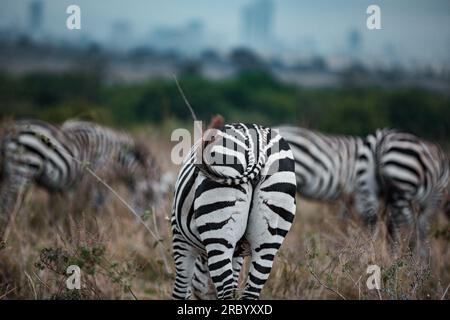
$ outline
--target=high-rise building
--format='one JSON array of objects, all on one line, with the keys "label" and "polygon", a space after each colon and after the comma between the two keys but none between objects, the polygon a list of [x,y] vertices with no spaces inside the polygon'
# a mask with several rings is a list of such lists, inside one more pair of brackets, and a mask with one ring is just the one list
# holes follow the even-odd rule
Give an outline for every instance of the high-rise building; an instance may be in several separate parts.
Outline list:
[{"label": "high-rise building", "polygon": [[348,35],[348,46],[349,54],[354,55],[354,56],[359,55],[362,48],[362,37],[359,31],[355,29],[351,30]]},{"label": "high-rise building", "polygon": [[203,49],[205,38],[205,28],[204,24],[201,20],[197,19],[192,19],[194,20],[189,21],[184,31],[184,35],[186,42],[185,46],[188,51],[194,52],[198,52]]},{"label": "high-rise building", "polygon": [[274,13],[274,3],[270,0],[257,0],[244,7],[242,10],[243,37],[246,45],[255,49],[263,49],[267,48],[272,40],[272,33]]},{"label": "high-rise building", "polygon": [[39,0],[34,0],[30,3],[29,7],[29,11],[28,13],[29,15],[28,20],[30,32],[34,34],[38,34],[42,31],[44,12],[44,4]]},{"label": "high-rise building", "polygon": [[129,21],[123,20],[117,20],[112,23],[111,28],[111,36],[109,46],[113,47],[113,48],[121,50],[125,50],[133,44],[132,28]]}]

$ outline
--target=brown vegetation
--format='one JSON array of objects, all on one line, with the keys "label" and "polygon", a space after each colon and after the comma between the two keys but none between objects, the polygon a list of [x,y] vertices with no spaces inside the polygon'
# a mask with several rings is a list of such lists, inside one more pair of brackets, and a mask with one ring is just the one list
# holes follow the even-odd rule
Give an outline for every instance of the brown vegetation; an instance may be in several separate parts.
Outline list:
[{"label": "brown vegetation", "polygon": [[[164,266],[164,259],[171,263],[169,218],[171,205],[171,197],[159,208],[142,213],[141,218],[158,238],[154,237],[123,205],[118,199],[112,198],[100,214],[95,214],[92,209],[83,205],[88,202],[79,198],[69,203],[62,199],[50,199],[46,193],[40,190],[35,190],[26,197],[23,206],[10,229],[8,240],[0,249],[0,299],[170,299],[173,274],[168,274]],[[385,238],[385,230],[381,225],[377,240],[372,241],[357,221],[340,217],[338,207],[312,203],[299,199],[297,216],[292,230],[288,236],[277,259],[270,279],[261,297],[265,299],[449,299],[450,269],[450,230],[448,221],[442,215],[438,216],[432,228],[430,238],[430,260],[422,263],[405,247],[397,258],[391,258]],[[146,130],[138,135],[149,137],[164,170],[175,170],[164,158],[166,154],[170,154],[170,145],[156,132]],[[70,291],[66,289],[66,268],[74,264],[80,266],[82,271],[82,291]],[[382,273],[382,287],[380,291],[367,290],[367,267],[373,264],[380,265]],[[126,189],[119,186],[114,187],[127,199]]]}]

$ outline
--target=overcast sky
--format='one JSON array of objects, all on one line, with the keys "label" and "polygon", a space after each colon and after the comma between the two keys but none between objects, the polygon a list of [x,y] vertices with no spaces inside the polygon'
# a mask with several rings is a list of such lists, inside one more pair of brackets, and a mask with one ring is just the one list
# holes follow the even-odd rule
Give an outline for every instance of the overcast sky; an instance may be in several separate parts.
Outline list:
[{"label": "overcast sky", "polygon": [[[349,31],[353,29],[359,30],[363,37],[364,50],[371,53],[384,52],[387,46],[394,48],[404,59],[420,59],[429,62],[450,62],[450,0],[274,0],[276,9],[274,32],[277,38],[292,47],[307,40],[313,41],[319,51],[326,54],[337,52],[345,48]],[[241,40],[241,8],[252,0],[127,0],[43,0],[45,7],[45,30],[54,35],[73,37],[75,32],[65,29],[66,7],[70,4],[78,4],[82,11],[82,29],[77,35],[86,34],[95,39],[107,41],[111,31],[111,26],[114,21],[123,20],[129,21],[135,38],[143,38],[149,35],[151,29],[161,25],[168,26],[182,25],[191,19],[196,18],[203,20],[209,34],[213,35],[222,45],[234,45]],[[27,7],[32,0],[0,0],[0,26],[12,26],[23,29],[27,24]],[[382,30],[370,31],[366,28],[366,9],[369,4],[378,4],[382,11]]]}]

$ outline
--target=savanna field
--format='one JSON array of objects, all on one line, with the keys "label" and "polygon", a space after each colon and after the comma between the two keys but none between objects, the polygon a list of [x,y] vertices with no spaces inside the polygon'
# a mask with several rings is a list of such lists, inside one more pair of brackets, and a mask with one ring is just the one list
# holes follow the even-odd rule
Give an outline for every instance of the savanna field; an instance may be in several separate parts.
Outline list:
[{"label": "savanna field", "polygon": [[[332,1],[238,0],[234,1],[178,0],[88,1],[0,0],[0,302],[31,301],[95,301],[144,301],[147,314],[152,300],[167,315],[173,311],[162,300],[171,300],[178,318],[212,318],[225,315],[271,318],[299,301],[301,305],[293,314],[303,315],[309,302],[326,300],[371,302],[388,301],[450,301],[450,0]],[[55,304],[42,314],[64,316]],[[183,300],[213,300],[238,302],[211,303],[186,303]],[[344,315],[368,315],[369,306],[361,313],[354,308]],[[414,311],[408,302],[401,314]],[[15,314],[29,310],[12,306]],[[0,320],[6,317],[5,308],[0,307]],[[119,306],[118,311],[130,316],[129,311]],[[315,316],[323,310],[313,306]]]},{"label": "savanna field", "polygon": [[[171,213],[172,193],[157,207],[133,215],[119,199],[110,193],[107,205],[98,212],[92,204],[90,195],[91,187],[106,188],[91,176],[88,185],[81,185],[71,197],[56,196],[50,198],[46,192],[35,187],[28,193],[20,210],[16,210],[14,223],[9,227],[7,241],[0,245],[0,299],[170,299],[174,278],[169,217]],[[429,236],[430,258],[423,263],[404,245],[400,254],[394,258],[390,253],[384,225],[380,222],[378,236],[373,242],[357,218],[345,218],[343,208],[338,204],[312,203],[298,197],[297,214],[294,225],[283,245],[268,282],[262,293],[262,299],[449,299],[450,269],[450,223],[443,214],[437,214]],[[381,127],[399,128],[439,143],[448,151],[448,129],[450,125],[450,100],[448,94],[416,88],[397,88],[365,87],[350,83],[343,88],[325,89],[306,89],[279,82],[266,72],[247,72],[226,80],[211,81],[196,75],[181,76],[179,81],[198,117],[206,124],[214,114],[222,114],[227,121],[255,122],[266,125],[295,124],[331,133],[365,135]],[[127,131],[149,146],[163,171],[177,173],[178,168],[169,160],[173,144],[169,139],[175,128],[193,129],[192,117],[173,80],[154,79],[137,84],[109,84],[96,74],[88,73],[56,74],[37,73],[19,77],[0,73],[0,117],[4,122],[16,119],[39,119],[53,123],[61,123],[69,118],[86,119]],[[67,291],[67,266],[78,265],[82,271],[82,290]],[[368,290],[366,283],[368,276],[367,269],[371,264],[381,267],[381,290]],[[124,200],[130,202],[132,197],[123,185],[111,185]]]},{"label": "savanna field", "polygon": [[[171,253],[169,216],[172,204],[172,194],[158,207],[152,208],[136,217],[123,204],[120,200],[112,195],[105,208],[97,213],[90,204],[88,187],[81,186],[74,197],[68,200],[60,195],[50,199],[44,191],[35,189],[27,195],[22,208],[15,213],[15,222],[10,226],[6,243],[2,243],[0,249],[0,299],[170,299],[174,275],[174,270]],[[450,223],[443,214],[437,214],[430,231],[429,244],[430,251],[429,260],[422,262],[408,249],[406,237],[400,254],[395,258],[390,255],[383,224],[379,222],[379,233],[373,241],[356,218],[348,217],[341,206],[315,203],[298,198],[297,214],[294,225],[277,258],[269,281],[262,294],[262,299],[449,299],[450,269]],[[141,126],[133,131],[134,135],[150,145],[163,171],[176,171],[177,167],[166,160],[171,151],[170,132],[176,126],[172,123],[163,127]],[[82,270],[82,290],[70,291],[66,289],[66,268],[71,265],[79,265]],[[368,290],[366,284],[368,276],[365,271],[369,265],[378,265],[381,269],[381,290]],[[122,185],[111,185],[126,201],[130,196]],[[92,184],[99,184],[92,178]]]}]

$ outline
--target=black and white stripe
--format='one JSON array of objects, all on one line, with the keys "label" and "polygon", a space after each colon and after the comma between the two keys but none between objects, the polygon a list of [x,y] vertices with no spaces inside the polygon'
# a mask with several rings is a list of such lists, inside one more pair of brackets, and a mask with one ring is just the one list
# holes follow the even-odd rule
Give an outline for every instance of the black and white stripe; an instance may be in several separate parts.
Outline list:
[{"label": "black and white stripe", "polygon": [[388,231],[394,243],[398,241],[398,232],[401,227],[409,225],[414,221],[417,213],[417,220],[419,241],[425,240],[427,232],[429,219],[436,211],[443,208],[448,200],[449,170],[449,161],[446,155],[438,145],[421,139],[411,134],[385,129],[378,132],[381,137],[378,143],[377,156],[380,179],[385,196],[388,212]]},{"label": "black and white stripe", "polygon": [[301,196],[309,199],[328,202],[342,200],[348,205],[352,203],[356,211],[363,219],[366,224],[374,228],[376,223],[379,209],[379,189],[378,185],[375,159],[376,141],[376,136],[371,135],[364,138],[345,136],[329,135],[299,127],[282,126],[277,128],[291,147],[295,159],[297,184],[298,191]]},{"label": "black and white stripe", "polygon": [[34,182],[53,192],[61,191],[70,187],[77,178],[78,167],[71,159],[79,157],[78,151],[74,146],[70,138],[53,125],[38,121],[21,121],[10,124],[5,130],[2,142],[2,185],[0,197],[0,216],[2,220],[2,228],[6,226],[6,222],[26,188],[30,183]]},{"label": "black and white stripe", "polygon": [[[196,300],[213,300],[217,299],[217,292],[212,281],[208,268],[206,256],[199,256],[196,261],[194,271],[192,282],[192,294]],[[239,284],[241,271],[244,263],[244,256],[235,256],[232,261],[233,273],[233,279],[236,290]]]},{"label": "black and white stripe", "polygon": [[[150,205],[162,199],[162,196],[168,191],[169,181],[165,181],[160,169],[155,159],[147,146],[137,143],[135,139],[126,133],[115,130],[90,122],[71,120],[64,123],[61,128],[63,132],[71,137],[76,148],[79,152],[81,161],[87,163],[90,169],[110,183],[116,181],[125,182],[132,193],[134,198],[134,206],[139,210],[146,209]],[[105,191],[105,189],[98,189]]]},{"label": "black and white stripe", "polygon": [[279,128],[280,132],[290,145],[296,162],[297,187],[300,195],[313,200],[326,201],[343,200],[354,205],[357,212],[373,230],[378,217],[381,213],[379,209],[383,197],[389,213],[387,222],[389,234],[394,242],[398,240],[398,231],[402,225],[410,225],[414,218],[414,207],[418,207],[419,218],[417,222],[420,238],[425,238],[429,217],[438,209],[444,207],[445,212],[449,212],[448,191],[449,178],[448,159],[440,147],[410,134],[387,129],[379,130],[374,134],[363,138],[348,136],[333,136],[301,128],[284,126]]},{"label": "black and white stripe", "polygon": [[[249,275],[242,299],[258,299],[269,276],[275,256],[290,228],[294,218],[296,206],[295,201],[296,186],[293,156],[288,144],[277,132],[255,125],[233,124],[214,131],[213,138],[204,144],[201,158],[209,162],[198,165],[194,163],[198,158],[198,145],[194,147],[181,169],[176,186],[172,218],[173,240],[173,252],[177,273],[173,293],[175,299],[189,299],[192,281],[205,284],[204,278],[211,278],[215,288],[216,299],[230,299],[234,297],[242,259],[236,260],[237,257],[251,256]],[[202,279],[193,278],[195,263],[200,275],[206,270],[210,273]],[[209,156],[214,157],[213,161],[209,161]],[[228,161],[221,161],[225,156]]]},{"label": "black and white stripe", "polygon": [[3,220],[7,220],[17,202],[19,195],[24,192],[28,185],[34,183],[53,193],[58,192],[66,192],[82,181],[85,174],[84,166],[88,166],[93,171],[107,179],[112,176],[125,182],[136,191],[135,194],[142,194],[142,199],[151,199],[149,194],[153,192],[152,181],[157,180],[155,166],[148,153],[144,152],[145,148],[138,146],[130,136],[89,122],[73,121],[67,122],[60,128],[41,121],[30,120],[14,122],[8,126],[2,139],[2,173],[1,210],[0,214]]}]

